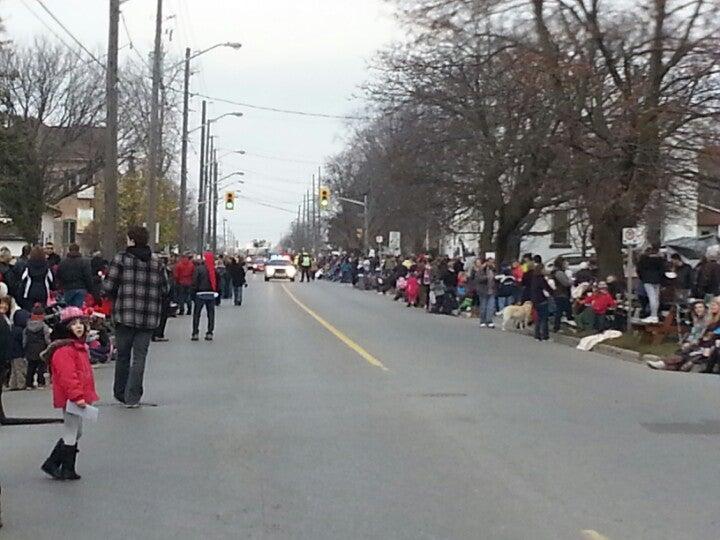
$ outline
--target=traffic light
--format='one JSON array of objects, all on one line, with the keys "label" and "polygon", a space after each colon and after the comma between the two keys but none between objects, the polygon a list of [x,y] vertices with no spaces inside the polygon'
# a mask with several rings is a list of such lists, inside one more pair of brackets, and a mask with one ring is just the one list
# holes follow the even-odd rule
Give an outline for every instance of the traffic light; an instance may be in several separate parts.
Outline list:
[{"label": "traffic light", "polygon": [[235,198],[235,192],[231,191],[225,193],[225,209],[228,210],[234,210]]},{"label": "traffic light", "polygon": [[319,201],[321,208],[325,208],[329,205],[330,199],[330,189],[326,187],[320,187],[319,194]]}]

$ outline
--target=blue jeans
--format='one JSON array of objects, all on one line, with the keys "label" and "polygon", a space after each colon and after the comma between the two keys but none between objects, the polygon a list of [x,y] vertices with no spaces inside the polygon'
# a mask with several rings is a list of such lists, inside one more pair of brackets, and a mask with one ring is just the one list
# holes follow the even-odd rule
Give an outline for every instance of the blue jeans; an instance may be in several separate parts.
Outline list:
[{"label": "blue jeans", "polygon": [[495,310],[496,306],[495,297],[493,294],[485,294],[479,296],[479,310],[480,320],[481,324],[493,324],[494,320]]},{"label": "blue jeans", "polygon": [[64,291],[64,299],[65,303],[69,306],[74,306],[80,308],[83,306],[87,292],[85,289],[72,289]]},{"label": "blue jeans", "polygon": [[535,325],[534,335],[537,340],[549,340],[549,301],[533,305],[537,313],[538,319]]},{"label": "blue jeans", "polygon": [[234,299],[234,303],[237,307],[238,306],[242,305],[243,295],[243,286],[233,286]]},{"label": "blue jeans", "polygon": [[202,298],[195,295],[194,304],[192,326],[192,333],[196,335],[199,331],[201,312],[203,307],[206,309],[208,321],[207,332],[211,334],[214,332],[215,318],[215,308],[216,300],[213,298]]},{"label": "blue jeans", "polygon": [[511,296],[507,296],[505,297],[498,297],[497,300],[497,311],[500,312],[506,307],[513,304],[515,299]]},{"label": "blue jeans", "polygon": [[179,314],[183,315],[186,312],[191,315],[192,309],[192,299],[191,286],[177,285],[176,289],[177,297],[177,301],[179,310]]}]

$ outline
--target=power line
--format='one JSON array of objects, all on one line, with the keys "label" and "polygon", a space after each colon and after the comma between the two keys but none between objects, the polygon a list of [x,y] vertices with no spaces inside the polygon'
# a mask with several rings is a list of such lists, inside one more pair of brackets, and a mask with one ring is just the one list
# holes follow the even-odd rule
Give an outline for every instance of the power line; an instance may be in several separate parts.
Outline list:
[{"label": "power line", "polygon": [[51,27],[31,8],[25,0],[21,0],[22,3],[31,14],[47,29],[69,50],[78,57],[82,62],[88,60],[72,47]]},{"label": "power line", "polygon": [[243,170],[247,173],[258,175],[275,181],[293,184],[306,186],[308,181],[303,180],[299,180],[280,177],[273,176],[262,172],[254,171],[243,168]]},{"label": "power line", "polygon": [[299,159],[278,157],[279,156],[266,155],[250,152],[246,152],[246,155],[264,159],[286,162],[306,164],[317,165],[317,161],[312,161]]},{"label": "power line", "polygon": [[130,47],[135,53],[143,64],[149,69],[152,69],[148,63],[146,58],[144,58],[135,45],[130,34],[128,26],[123,12],[121,11],[120,15],[123,26],[125,33],[130,45]]},{"label": "power line", "polygon": [[215,97],[199,93],[192,93],[191,95],[204,98],[210,100],[252,109],[287,114],[310,117],[333,119],[356,120],[369,120],[371,117],[363,116],[339,115],[320,113],[314,113],[303,111],[291,110],[272,107],[262,106]]},{"label": "power line", "polygon": [[55,21],[76,44],[83,50],[98,64],[105,70],[106,67],[100,60],[96,58],[94,54],[64,25],[44,3],[43,0],[35,0],[47,14]]},{"label": "power line", "polygon": [[252,202],[258,205],[278,210],[295,215],[297,211],[287,209],[282,207],[266,203],[253,198],[242,195],[237,195],[238,198]]}]

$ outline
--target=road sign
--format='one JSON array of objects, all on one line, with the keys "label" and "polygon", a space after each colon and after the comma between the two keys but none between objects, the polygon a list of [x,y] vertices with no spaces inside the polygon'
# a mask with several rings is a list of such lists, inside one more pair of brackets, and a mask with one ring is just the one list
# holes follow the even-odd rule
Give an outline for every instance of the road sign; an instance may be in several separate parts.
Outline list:
[{"label": "road sign", "polygon": [[379,235],[375,237],[375,240],[377,244],[382,244],[384,239],[382,235]]},{"label": "road sign", "polygon": [[637,247],[641,245],[645,242],[645,231],[644,227],[630,227],[622,229],[622,235],[623,245],[627,247]]},{"label": "road sign", "polygon": [[399,255],[401,251],[401,233],[398,231],[390,231],[389,233],[388,246],[391,251]]}]

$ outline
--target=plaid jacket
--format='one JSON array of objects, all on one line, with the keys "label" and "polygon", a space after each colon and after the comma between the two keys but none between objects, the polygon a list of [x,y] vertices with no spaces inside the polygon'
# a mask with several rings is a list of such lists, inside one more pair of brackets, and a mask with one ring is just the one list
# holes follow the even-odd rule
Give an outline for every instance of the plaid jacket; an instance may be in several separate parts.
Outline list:
[{"label": "plaid jacket", "polygon": [[130,327],[141,329],[156,329],[160,323],[163,300],[168,291],[168,281],[165,267],[154,253],[149,261],[143,261],[127,251],[116,255],[109,268],[103,287],[104,292],[114,300],[113,315],[115,322]]}]

